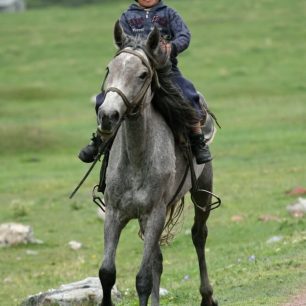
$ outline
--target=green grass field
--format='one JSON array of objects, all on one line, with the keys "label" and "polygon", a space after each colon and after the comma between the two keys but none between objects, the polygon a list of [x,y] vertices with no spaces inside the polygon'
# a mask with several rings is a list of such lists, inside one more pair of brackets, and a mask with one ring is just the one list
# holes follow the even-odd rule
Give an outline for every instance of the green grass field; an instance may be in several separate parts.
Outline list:
[{"label": "green grass field", "polygon": [[[306,2],[301,0],[216,1],[191,0],[187,1],[168,0],[168,4],[175,7],[182,15],[192,31],[192,43],[189,49],[180,56],[180,66],[185,75],[203,92],[222,125],[212,146],[215,172],[215,192],[222,197],[223,205],[210,216],[207,261],[216,299],[224,306],[253,305],[279,305],[306,287],[306,218],[296,219],[288,215],[285,207],[297,199],[286,195],[285,191],[297,186],[306,186],[306,75],[305,71],[306,27]],[[107,2],[103,4],[70,9],[64,7],[30,10],[22,14],[0,14],[0,155],[1,160],[0,183],[0,223],[19,222],[32,226],[36,237],[44,241],[42,245],[27,245],[0,249],[0,306],[15,305],[28,295],[56,287],[62,284],[97,275],[103,252],[103,223],[97,219],[96,208],[91,202],[91,188],[98,182],[98,167],[72,201],[68,196],[88,168],[77,159],[76,155],[95,129],[95,117],[90,97],[99,91],[105,67],[115,52],[112,34],[113,24],[127,5],[126,1]],[[199,305],[200,299],[197,260],[188,230],[192,226],[193,209],[188,200],[181,228],[172,244],[163,248],[164,260],[164,272],[161,286],[169,290],[169,295],[161,299],[161,305]],[[121,305],[138,305],[135,287],[135,278],[142,254],[142,242],[137,237],[138,228],[136,222],[131,222],[123,233],[117,256],[117,285],[124,297]],[[85,246],[78,252],[70,250],[67,244],[71,240],[81,241]],[[260,215],[276,215],[280,221],[259,222]],[[283,240],[274,244],[265,243],[272,236],[284,236]],[[239,223],[231,221],[235,214],[244,217]],[[28,255],[27,250],[37,251],[38,255]]]}]

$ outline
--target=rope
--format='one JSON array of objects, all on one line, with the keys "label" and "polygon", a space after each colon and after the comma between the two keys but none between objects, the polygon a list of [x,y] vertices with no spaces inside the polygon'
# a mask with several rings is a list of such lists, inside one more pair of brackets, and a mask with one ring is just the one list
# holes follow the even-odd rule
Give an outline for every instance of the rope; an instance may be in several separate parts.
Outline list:
[{"label": "rope", "polygon": [[74,190],[69,197],[69,199],[73,199],[72,198],[76,193],[85,181],[95,166],[97,162],[108,148],[110,147],[120,127],[122,122],[125,118],[126,117],[122,117],[119,122],[116,128],[114,133],[107,141],[102,143],[99,148],[99,151],[94,160],[92,164],[80,182]]}]

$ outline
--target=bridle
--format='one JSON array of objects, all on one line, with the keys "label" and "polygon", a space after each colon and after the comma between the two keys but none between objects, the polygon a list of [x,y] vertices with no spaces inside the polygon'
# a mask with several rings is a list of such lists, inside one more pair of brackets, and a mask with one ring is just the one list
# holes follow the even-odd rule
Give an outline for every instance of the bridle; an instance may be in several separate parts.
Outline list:
[{"label": "bridle", "polygon": [[[115,87],[108,87],[105,91],[105,97],[108,92],[115,92],[121,97],[127,108],[126,117],[137,117],[140,113],[143,107],[144,97],[153,79],[153,77],[158,78],[155,70],[147,59],[138,52],[134,50],[130,49],[123,49],[118,51],[114,57],[115,58],[121,54],[126,53],[131,54],[139,58],[144,66],[148,69],[149,72],[145,79],[145,80],[140,90],[136,96],[130,101],[126,96],[119,88]],[[104,85],[107,75],[106,75],[104,81],[102,85],[102,90],[104,90]],[[145,50],[141,49],[145,52],[146,54]]]},{"label": "bridle", "polygon": [[[100,159],[101,155],[105,153],[105,151],[109,149],[116,134],[121,125],[122,121],[127,117],[132,118],[137,118],[140,114],[143,107],[143,103],[144,97],[154,77],[158,87],[159,85],[158,77],[155,70],[147,59],[139,53],[134,50],[130,49],[122,49],[117,52],[114,58],[123,53],[128,53],[133,55],[139,58],[143,64],[148,69],[149,73],[146,77],[144,82],[140,90],[136,96],[130,101],[126,96],[119,88],[115,87],[109,87],[104,90],[104,85],[108,75],[108,69],[104,79],[101,88],[101,90],[105,92],[105,97],[108,92],[116,92],[121,97],[127,108],[126,115],[121,118],[115,129],[115,131],[112,137],[100,145],[98,154],[96,156],[92,164],[80,182],[74,190],[69,197],[71,199],[76,193],[87,178],[96,164]],[[95,190],[101,186],[96,185],[93,190],[93,200],[103,211],[105,206],[105,205],[102,199],[95,195]],[[142,49],[151,61],[153,61],[152,57],[148,54],[146,50]]]}]

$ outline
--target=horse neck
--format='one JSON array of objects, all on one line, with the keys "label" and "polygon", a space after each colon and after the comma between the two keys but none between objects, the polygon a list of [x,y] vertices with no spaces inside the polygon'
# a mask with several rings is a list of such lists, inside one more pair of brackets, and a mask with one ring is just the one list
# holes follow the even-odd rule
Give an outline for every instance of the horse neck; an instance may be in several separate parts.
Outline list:
[{"label": "horse neck", "polygon": [[125,150],[125,155],[128,159],[130,164],[131,163],[137,166],[142,167],[148,158],[149,160],[154,144],[154,121],[152,118],[153,109],[151,103],[151,98],[146,98],[146,101],[143,102],[145,106],[141,114],[137,118],[133,119],[133,118],[125,120],[122,130],[122,134],[123,142]]}]

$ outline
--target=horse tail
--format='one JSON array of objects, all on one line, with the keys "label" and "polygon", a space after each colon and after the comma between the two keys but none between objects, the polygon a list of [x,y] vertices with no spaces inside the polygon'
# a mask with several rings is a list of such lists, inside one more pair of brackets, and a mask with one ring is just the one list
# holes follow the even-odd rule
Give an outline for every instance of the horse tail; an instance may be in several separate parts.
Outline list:
[{"label": "horse tail", "polygon": [[161,234],[160,243],[162,245],[167,245],[174,239],[175,235],[175,234],[180,230],[176,228],[177,223],[178,224],[179,220],[184,208],[184,198],[181,199],[181,200],[177,202],[173,205],[169,206],[167,210],[167,215],[165,224],[162,235]]},{"label": "horse tail", "polygon": [[[181,200],[172,205],[167,208],[167,212],[166,221],[163,230],[162,234],[159,241],[161,246],[162,245],[169,245],[174,238],[175,234],[180,230],[176,230],[175,226],[177,225],[184,208],[184,198],[181,199]],[[138,233],[138,235],[143,241],[144,239],[144,234],[140,229]]]}]

